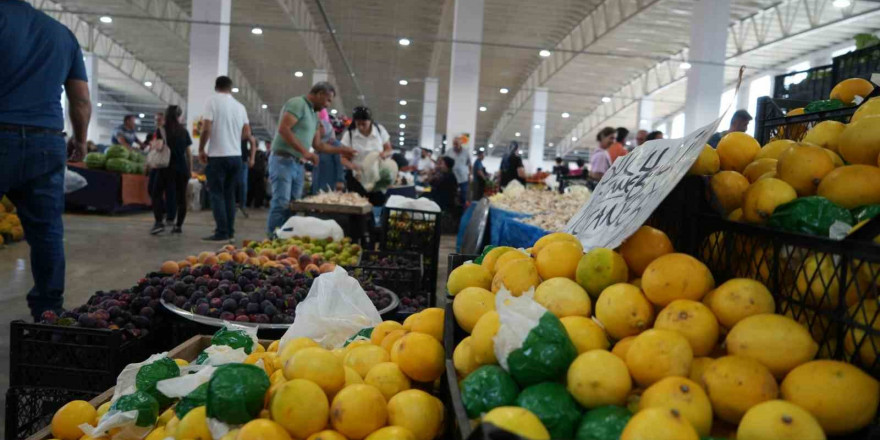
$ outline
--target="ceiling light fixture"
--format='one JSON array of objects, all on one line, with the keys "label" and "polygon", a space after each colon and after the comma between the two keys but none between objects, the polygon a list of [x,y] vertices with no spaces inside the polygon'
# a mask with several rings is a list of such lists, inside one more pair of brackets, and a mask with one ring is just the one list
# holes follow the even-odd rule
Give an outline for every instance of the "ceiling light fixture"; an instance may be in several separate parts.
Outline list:
[{"label": "ceiling light fixture", "polygon": [[522,136],[521,135],[521,133],[519,132],[515,132],[515,136],[518,137]]},{"label": "ceiling light fixture", "polygon": [[688,62],[682,62],[681,64],[680,62],[679,68],[683,70],[687,70],[691,68],[693,66]]},{"label": "ceiling light fixture", "polygon": [[502,94],[506,94],[510,91],[506,88],[502,88],[498,91]]},{"label": "ceiling light fixture", "polygon": [[401,38],[398,42],[400,46],[409,46],[411,42],[409,39],[405,38]]},{"label": "ceiling light fixture", "polygon": [[833,0],[832,5],[836,8],[842,8],[849,7],[851,4],[851,0]]},{"label": "ceiling light fixture", "polygon": [[399,84],[403,86],[406,86],[408,83],[409,82],[405,79],[401,79],[400,81],[399,79]]},{"label": "ceiling light fixture", "polygon": [[573,136],[572,135],[571,140],[572,142],[576,142],[578,139],[577,137]]},{"label": "ceiling light fixture", "polygon": [[404,136],[400,136],[399,139],[399,141],[404,141],[405,139],[405,137]]},{"label": "ceiling light fixture", "polygon": [[113,22],[113,21],[112,17],[108,16],[101,16],[98,20],[102,23],[109,24]]},{"label": "ceiling light fixture", "polygon": [[487,111],[487,107],[485,106],[480,106],[479,109],[480,112],[484,112]]},{"label": "ceiling light fixture", "polygon": [[401,123],[400,125],[399,123],[399,128],[404,129],[406,128],[406,124]]},{"label": "ceiling light fixture", "polygon": [[399,134],[401,136],[402,136],[406,133],[404,131],[400,131]]},{"label": "ceiling light fixture", "polygon": [[263,34],[263,30],[262,29],[258,27],[255,27],[251,29],[251,33],[255,35],[261,35]]},{"label": "ceiling light fixture", "polygon": [[490,148],[490,149],[494,148],[494,144],[490,143],[488,144],[488,148]]},{"label": "ceiling light fixture", "polygon": [[330,112],[332,115],[336,115],[338,112],[338,110],[336,109],[331,109]]},{"label": "ceiling light fixture", "polygon": [[399,104],[403,106],[407,105],[407,101],[405,100],[401,100],[400,99]]},{"label": "ceiling light fixture", "polygon": [[601,98],[601,100],[603,103],[607,103],[611,102],[611,98],[606,96],[605,96]]},{"label": "ceiling light fixture", "polygon": [[153,83],[150,81],[146,81],[142,84],[144,84],[144,86],[148,87],[152,87]]},{"label": "ceiling light fixture", "polygon": [[99,102],[98,104],[97,102],[97,107],[101,108],[102,106],[103,108],[103,104]]},{"label": "ceiling light fixture", "polygon": [[266,108],[267,110],[268,106],[267,104],[263,104],[262,103],[261,108],[265,110]]},{"label": "ceiling light fixture", "polygon": [[536,129],[540,129],[543,127],[539,124],[535,124],[534,127]]},{"label": "ceiling light fixture", "polygon": [[233,87],[232,90],[233,93],[239,93],[240,89],[236,87]]},{"label": "ceiling light fixture", "polygon": [[645,119],[641,119],[640,122],[642,124],[648,124],[649,122],[649,120]]},{"label": "ceiling light fixture", "polygon": [[295,73],[294,71],[294,76],[298,78],[303,77],[304,75],[302,71],[296,71]]},{"label": "ceiling light fixture", "polygon": [[403,140],[402,142],[401,140],[399,143],[399,146],[403,146],[404,144]]},{"label": "ceiling light fixture", "polygon": [[549,148],[550,147],[552,147],[555,145],[553,144],[555,143],[552,142],[548,143]]},{"label": "ceiling light fixture", "polygon": [[484,152],[485,150],[485,148],[481,147],[479,149],[480,152]]},{"label": "ceiling light fixture", "polygon": [[404,120],[408,117],[404,114],[401,114],[399,117],[399,119]]},{"label": "ceiling light fixture", "polygon": [[544,49],[539,52],[539,54],[540,56],[545,58],[551,56],[551,52],[548,50]]},{"label": "ceiling light fixture", "polygon": [[139,113],[139,118],[145,118],[145,114],[143,113]]},{"label": "ceiling light fixture", "polygon": [[570,116],[571,115],[567,112],[563,112],[561,115],[562,118],[569,118]]}]

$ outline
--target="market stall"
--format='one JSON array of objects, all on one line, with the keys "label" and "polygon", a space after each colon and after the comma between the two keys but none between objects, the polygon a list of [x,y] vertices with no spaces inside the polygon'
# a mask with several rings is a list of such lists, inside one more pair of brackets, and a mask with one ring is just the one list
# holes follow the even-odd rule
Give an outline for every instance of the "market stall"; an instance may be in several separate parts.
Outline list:
[{"label": "market stall", "polygon": [[86,179],[88,186],[65,195],[65,205],[70,208],[79,209],[90,209],[102,212],[111,213],[149,208],[151,204],[148,185],[150,179],[142,174],[129,174],[103,170],[87,168],[84,163],[68,163],[75,171]]}]

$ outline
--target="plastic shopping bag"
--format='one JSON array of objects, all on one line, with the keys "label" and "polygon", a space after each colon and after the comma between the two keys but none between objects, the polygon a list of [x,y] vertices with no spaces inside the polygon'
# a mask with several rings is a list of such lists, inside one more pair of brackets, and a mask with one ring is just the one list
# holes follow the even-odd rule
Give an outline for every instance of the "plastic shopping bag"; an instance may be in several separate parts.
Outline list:
[{"label": "plastic shopping bag", "polygon": [[325,348],[331,349],[342,347],[349,338],[365,328],[377,326],[382,320],[377,310],[356,279],[349,276],[344,269],[338,267],[332,272],[324,273],[315,279],[307,297],[296,306],[296,319],[281,339],[280,352],[288,341],[301,337],[309,337]]},{"label": "plastic shopping bag", "polygon": [[306,236],[316,239],[332,238],[335,241],[339,241],[344,237],[344,233],[340,225],[335,220],[324,220],[313,217],[292,216],[278,229],[274,232],[279,239],[285,239],[297,236],[301,237]]},{"label": "plastic shopping bag", "polygon": [[83,176],[76,172],[66,168],[65,172],[64,191],[65,194],[71,193],[75,191],[79,190],[87,186],[87,181]]},{"label": "plastic shopping bag", "polygon": [[201,202],[200,197],[201,195],[202,183],[195,178],[191,178],[188,183],[187,188],[187,192],[186,196],[187,204],[189,210],[195,212],[201,210]]},{"label": "plastic shopping bag", "polygon": [[389,208],[418,210],[432,212],[440,212],[441,210],[439,206],[432,200],[425,198],[414,199],[405,197],[398,195],[391,195],[386,202],[385,206]]}]

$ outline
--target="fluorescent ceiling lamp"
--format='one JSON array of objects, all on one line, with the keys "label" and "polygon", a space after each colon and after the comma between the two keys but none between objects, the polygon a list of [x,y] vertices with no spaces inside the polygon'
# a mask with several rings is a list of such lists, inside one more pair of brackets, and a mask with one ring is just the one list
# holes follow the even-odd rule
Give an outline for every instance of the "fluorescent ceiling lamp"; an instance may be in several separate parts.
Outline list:
[{"label": "fluorescent ceiling lamp", "polygon": [[691,68],[693,66],[688,62],[682,62],[681,64],[680,62],[679,68],[683,70],[687,70]]},{"label": "fluorescent ceiling lamp", "polygon": [[832,3],[833,6],[837,8],[843,8],[847,7],[851,5],[851,0],[834,0]]},{"label": "fluorescent ceiling lamp", "polygon": [[611,98],[606,96],[604,98],[603,96],[601,100],[603,103],[607,103],[611,102]]},{"label": "fluorescent ceiling lamp", "polygon": [[145,114],[143,113],[139,113],[139,118],[145,118]]},{"label": "fluorescent ceiling lamp", "polygon": [[255,27],[251,29],[251,33],[255,35],[261,35],[263,34],[263,30],[262,29],[258,27]]},{"label": "fluorescent ceiling lamp", "polygon": [[99,20],[102,23],[109,24],[113,22],[113,21],[112,17],[108,16],[101,16]]},{"label": "fluorescent ceiling lamp", "polygon": [[408,84],[408,81],[404,79],[400,79],[402,80],[399,80],[399,84],[404,86]]},{"label": "fluorescent ceiling lamp", "polygon": [[572,142],[576,142],[578,139],[577,137],[573,136],[572,135],[571,140]]},{"label": "fluorescent ceiling lamp", "polygon": [[152,87],[153,83],[150,81],[145,81],[143,84],[147,87]]},{"label": "fluorescent ceiling lamp", "polygon": [[338,112],[338,110],[336,109],[331,109],[330,112],[331,114],[336,115]]},{"label": "fluorescent ceiling lamp", "polygon": [[510,91],[506,88],[502,88],[498,91],[502,94],[506,94]]},{"label": "fluorescent ceiling lamp", "polygon": [[403,106],[407,105],[407,101],[405,100],[401,100],[400,99],[399,104]]},{"label": "fluorescent ceiling lamp", "polygon": [[487,107],[483,106],[480,106],[479,109],[480,112],[484,112],[487,111]]},{"label": "fluorescent ceiling lamp", "polygon": [[488,144],[488,148],[494,148],[494,144],[490,143]]},{"label": "fluorescent ceiling lamp", "polygon": [[543,49],[545,50],[541,50],[539,53],[540,56],[545,58],[551,56],[551,52],[549,50]]},{"label": "fluorescent ceiling lamp", "polygon": [[406,125],[402,123],[400,125],[399,123],[399,128],[403,129],[406,128]]},{"label": "fluorescent ceiling lamp", "polygon": [[295,73],[294,71],[294,76],[298,78],[303,77],[304,75],[302,71],[296,71]]},{"label": "fluorescent ceiling lamp", "polygon": [[267,109],[268,107],[268,105],[266,104],[262,104],[261,107],[263,109]]},{"label": "fluorescent ceiling lamp", "polygon": [[515,132],[515,136],[518,137],[522,136],[521,135],[521,133],[519,132]]},{"label": "fluorescent ceiling lamp", "polygon": [[409,39],[405,38],[401,38],[398,42],[401,46],[409,46],[411,42]]},{"label": "fluorescent ceiling lamp", "polygon": [[239,88],[235,87],[233,87],[232,90],[233,93],[237,93],[241,90]]},{"label": "fluorescent ceiling lamp", "polygon": [[536,129],[540,129],[542,126],[539,124],[535,124],[534,127]]},{"label": "fluorescent ceiling lamp", "polygon": [[561,115],[562,118],[569,118],[570,116],[571,115],[567,112],[563,112]]},{"label": "fluorescent ceiling lamp", "polygon": [[98,104],[97,102],[97,107],[103,107],[103,104],[99,102]]},{"label": "fluorescent ceiling lamp", "polygon": [[399,119],[404,120],[408,117],[404,114],[401,114],[399,117]]}]

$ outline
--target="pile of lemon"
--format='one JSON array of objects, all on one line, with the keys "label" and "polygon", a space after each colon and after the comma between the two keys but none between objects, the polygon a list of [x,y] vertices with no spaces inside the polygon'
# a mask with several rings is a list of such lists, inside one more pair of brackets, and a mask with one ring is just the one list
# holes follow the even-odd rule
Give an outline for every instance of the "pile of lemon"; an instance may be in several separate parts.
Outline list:
[{"label": "pile of lemon", "polygon": [[[773,140],[762,147],[753,137],[741,132],[729,132],[719,142],[716,150],[706,145],[690,171],[692,175],[712,175],[711,187],[726,215],[733,220],[761,224],[768,220],[776,208],[799,197],[818,195],[846,209],[880,203],[880,99],[872,98],[860,105],[847,124],[832,120],[820,122],[807,131],[800,142],[784,139]],[[863,79],[848,79],[837,85],[830,96],[851,106],[874,90],[874,85]],[[798,113],[796,109],[789,113]]]},{"label": "pile of lemon", "polygon": [[[243,362],[262,366],[270,378],[271,386],[266,394],[260,417],[224,435],[221,440],[358,440],[430,440],[441,436],[444,426],[444,404],[429,392],[445,370],[442,337],[444,310],[437,308],[429,308],[411,316],[403,323],[386,321],[374,327],[370,340],[357,340],[340,349],[326,350],[307,337],[289,340],[279,352],[279,340],[253,353]],[[183,440],[212,440],[205,409],[204,405],[190,411],[181,419],[176,418],[173,407],[161,414],[154,429],[147,435],[146,440],[178,439]],[[78,427],[81,423],[95,424],[110,408],[109,402],[96,409],[86,401],[75,401],[67,404],[54,415],[51,425],[53,436],[61,440],[97,440],[84,435]]]},{"label": "pile of lemon", "polygon": [[[552,233],[525,250],[497,247],[487,253],[480,264],[468,263],[451,272],[446,286],[453,299],[454,318],[468,335],[456,347],[452,358],[460,381],[481,366],[497,364],[493,338],[501,326],[494,296],[503,285],[516,296],[527,294],[560,319],[579,354],[568,368],[566,389],[586,411],[609,405],[628,407],[634,414],[622,432],[620,439],[687,440],[711,435],[719,438],[756,439],[817,439],[859,431],[873,420],[880,402],[880,382],[849,363],[827,360],[814,360],[820,348],[804,326],[789,317],[775,314],[774,297],[761,282],[744,278],[731,279],[717,287],[711,271],[697,258],[677,252],[664,232],[644,225],[617,250],[599,248],[584,253],[579,240],[566,233]],[[532,439],[550,438],[538,418],[521,407],[500,406],[483,415],[482,420]]]}]

